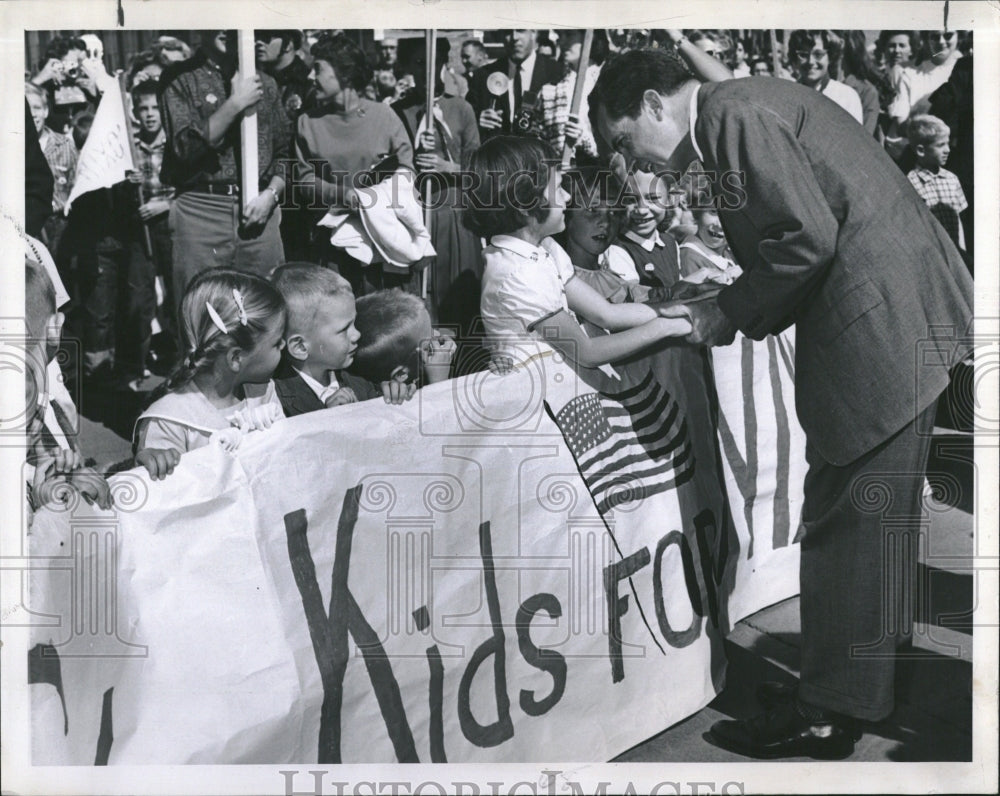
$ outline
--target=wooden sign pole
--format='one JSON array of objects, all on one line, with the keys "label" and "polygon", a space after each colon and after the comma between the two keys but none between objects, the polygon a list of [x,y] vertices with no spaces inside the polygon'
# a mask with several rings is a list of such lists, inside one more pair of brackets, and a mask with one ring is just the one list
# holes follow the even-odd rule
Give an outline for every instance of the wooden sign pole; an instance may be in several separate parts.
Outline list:
[{"label": "wooden sign pole", "polygon": [[[576,80],[569,114],[578,116],[582,101],[586,72],[589,64],[589,60],[594,34],[593,29],[586,29],[576,73]],[[562,164],[564,169],[570,165],[575,147],[575,143],[571,147],[565,140],[562,156]]]},{"label": "wooden sign pole", "polygon": [[[245,213],[247,205],[259,194],[258,158],[257,115],[255,106],[244,110],[240,125],[241,155],[240,167],[242,208]],[[253,29],[238,31],[238,72],[241,78],[251,77],[256,74],[255,57],[255,38]]]},{"label": "wooden sign pole", "polygon": [[[425,56],[426,60],[425,81],[425,127],[428,132],[435,134],[434,113],[436,59],[435,30],[425,30]],[[425,217],[425,224],[429,232],[431,228],[432,202],[431,181],[427,180],[424,187]],[[433,266],[423,268],[421,279],[421,297],[426,301],[428,294],[429,270]],[[432,317],[436,317],[436,313],[432,312]]]},{"label": "wooden sign pole", "polygon": [[[126,125],[126,130],[134,171],[138,171],[138,159],[134,128],[131,122],[132,117],[129,107],[129,96],[126,90],[126,77],[124,71],[118,71],[117,76]],[[142,243],[146,256],[152,260],[153,252],[149,230],[144,221],[140,218],[140,223],[142,230]],[[134,184],[137,200],[139,207],[146,202],[142,183]]]},{"label": "wooden sign pole", "polygon": [[778,53],[776,31],[772,28],[769,32],[770,38],[772,58],[772,66],[773,76],[777,77],[781,76],[781,59]]}]

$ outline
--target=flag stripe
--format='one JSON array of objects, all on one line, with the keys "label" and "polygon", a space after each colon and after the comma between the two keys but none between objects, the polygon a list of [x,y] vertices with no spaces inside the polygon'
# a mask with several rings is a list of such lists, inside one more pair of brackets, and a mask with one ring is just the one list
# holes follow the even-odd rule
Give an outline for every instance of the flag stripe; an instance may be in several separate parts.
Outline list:
[{"label": "flag stripe", "polygon": [[614,470],[606,468],[597,473],[585,476],[584,480],[595,494],[609,487],[616,476],[626,476],[633,479],[666,473],[688,462],[692,451],[691,446],[688,445],[668,461],[657,463],[649,469],[637,471],[630,471],[625,468],[643,461],[649,461],[649,457],[641,455],[629,457],[621,462],[616,462]]}]

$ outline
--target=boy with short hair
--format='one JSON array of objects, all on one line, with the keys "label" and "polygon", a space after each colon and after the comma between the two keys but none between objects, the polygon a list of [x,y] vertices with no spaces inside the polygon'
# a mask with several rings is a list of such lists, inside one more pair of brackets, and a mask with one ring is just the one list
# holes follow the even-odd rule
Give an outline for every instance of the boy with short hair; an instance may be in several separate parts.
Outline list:
[{"label": "boy with short hair", "polygon": [[276,390],[287,417],[376,397],[378,392],[373,385],[342,371],[353,361],[360,336],[355,327],[355,299],[350,283],[334,271],[308,263],[289,263],[278,267],[271,278],[288,305],[285,355],[275,379]]},{"label": "boy with short hair", "polygon": [[930,115],[918,115],[910,119],[908,129],[909,143],[914,153],[917,165],[907,175],[910,182],[958,247],[964,251],[966,247],[963,227],[959,214],[968,208],[968,203],[958,178],[954,173],[944,168],[950,153],[950,128],[940,118]]},{"label": "boy with short hair", "polygon": [[387,402],[397,404],[412,397],[413,391],[400,384],[388,381],[379,386],[344,370],[353,363],[361,336],[355,325],[356,312],[354,295],[349,282],[334,271],[311,263],[296,262],[283,264],[273,273],[272,280],[288,305],[285,354],[274,381],[278,396],[287,417],[383,396]]},{"label": "boy with short hair", "polygon": [[443,381],[449,377],[452,358],[456,347],[454,339],[434,333],[427,308],[420,298],[396,288],[373,293],[358,299],[356,323],[361,339],[351,370],[360,377],[377,382],[389,381],[414,387]]}]

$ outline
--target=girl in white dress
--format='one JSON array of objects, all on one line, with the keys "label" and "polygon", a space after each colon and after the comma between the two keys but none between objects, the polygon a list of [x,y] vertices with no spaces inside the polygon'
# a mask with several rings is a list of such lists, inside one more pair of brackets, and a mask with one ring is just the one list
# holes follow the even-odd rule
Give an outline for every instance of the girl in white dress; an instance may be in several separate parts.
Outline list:
[{"label": "girl in white dress", "polygon": [[284,343],[286,308],[281,294],[263,278],[231,269],[211,269],[200,274],[190,284],[181,302],[181,339],[187,356],[163,386],[159,396],[137,420],[134,441],[137,452],[147,448],[172,449],[182,453],[205,446],[214,432],[236,426],[244,430],[267,427],[283,415],[271,377],[278,365]]}]

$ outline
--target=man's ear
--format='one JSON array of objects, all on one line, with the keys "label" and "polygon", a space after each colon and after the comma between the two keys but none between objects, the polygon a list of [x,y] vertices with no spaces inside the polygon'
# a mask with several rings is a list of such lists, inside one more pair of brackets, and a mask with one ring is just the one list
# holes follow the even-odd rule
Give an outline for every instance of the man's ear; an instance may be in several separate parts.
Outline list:
[{"label": "man's ear", "polygon": [[398,365],[390,374],[390,380],[405,384],[409,382],[410,378],[410,371],[408,367],[404,365]]},{"label": "man's ear", "polygon": [[925,156],[926,150],[924,144],[915,144],[914,147],[914,151],[917,157],[921,158]]},{"label": "man's ear", "polygon": [[308,344],[302,334],[292,334],[286,340],[286,350],[291,358],[299,362],[303,362],[307,359],[308,353]]},{"label": "man's ear", "polygon": [[661,120],[663,113],[663,102],[661,97],[658,92],[653,89],[647,89],[643,94],[643,104],[658,121]]}]

